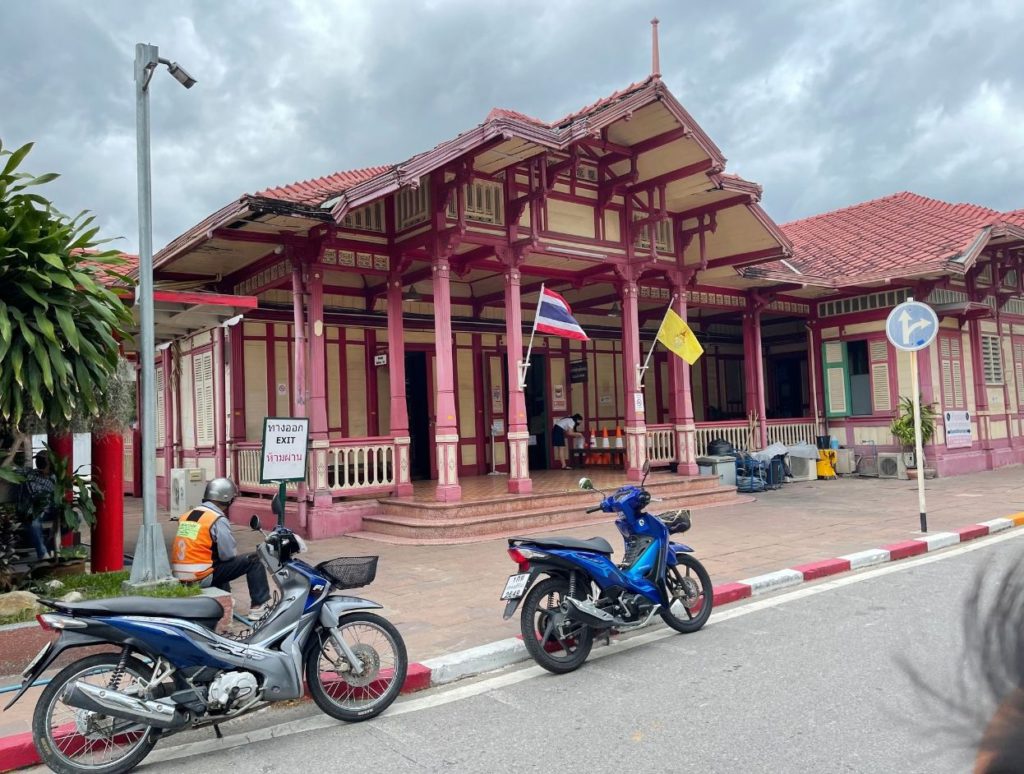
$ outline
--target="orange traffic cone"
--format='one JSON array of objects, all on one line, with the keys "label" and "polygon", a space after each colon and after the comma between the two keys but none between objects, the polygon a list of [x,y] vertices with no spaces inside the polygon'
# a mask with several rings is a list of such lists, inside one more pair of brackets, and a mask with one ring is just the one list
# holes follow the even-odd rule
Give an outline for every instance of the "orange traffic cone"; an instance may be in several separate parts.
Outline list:
[{"label": "orange traffic cone", "polygon": [[624,448],[624,444],[621,427],[616,426],[615,431],[615,448],[620,449]]},{"label": "orange traffic cone", "polygon": [[[607,427],[602,430],[601,448],[606,450],[610,448],[610,446]],[[610,454],[606,452],[600,455],[601,464],[610,464]]]}]

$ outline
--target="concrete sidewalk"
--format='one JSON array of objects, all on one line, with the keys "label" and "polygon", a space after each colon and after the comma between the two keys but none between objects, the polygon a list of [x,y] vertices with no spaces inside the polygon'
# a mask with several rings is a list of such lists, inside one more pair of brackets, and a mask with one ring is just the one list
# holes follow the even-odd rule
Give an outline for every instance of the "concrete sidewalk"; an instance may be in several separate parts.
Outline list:
[{"label": "concrete sidewalk", "polygon": [[[753,503],[695,510],[692,528],[683,539],[706,565],[716,585],[919,536],[916,482],[851,478],[841,480],[791,483],[776,491],[759,494]],[[470,544],[435,546],[398,545],[344,537],[310,543],[310,554],[304,557],[312,563],[343,555],[379,554],[380,560],[376,582],[361,593],[385,605],[384,614],[399,627],[406,641],[411,663],[518,635],[518,619],[502,622],[499,595],[507,576],[517,569],[506,554],[507,541],[499,539]],[[929,532],[949,530],[1024,510],[1024,467],[1015,467],[928,482]],[[0,716],[0,737],[29,730],[32,702],[24,699],[15,709]],[[601,535],[620,548],[622,542],[610,518],[603,524],[558,532],[581,537]],[[132,501],[126,520],[127,549],[131,551],[138,524],[138,506]],[[256,534],[240,528],[236,533],[241,550],[251,550],[259,540]],[[248,609],[244,581],[236,581],[234,591],[240,610]],[[173,536],[175,524],[164,521],[166,537]],[[0,678],[0,686],[17,682],[16,677]]]}]

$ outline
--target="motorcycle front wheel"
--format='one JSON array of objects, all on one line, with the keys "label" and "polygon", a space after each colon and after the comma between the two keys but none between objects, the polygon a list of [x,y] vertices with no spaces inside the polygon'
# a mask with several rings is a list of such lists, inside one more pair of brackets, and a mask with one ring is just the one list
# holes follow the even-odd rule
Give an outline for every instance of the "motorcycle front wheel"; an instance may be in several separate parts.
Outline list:
[{"label": "motorcycle front wheel", "polygon": [[526,648],[536,663],[552,673],[561,674],[571,672],[583,664],[589,655],[593,642],[593,630],[587,625],[573,620],[562,612],[561,607],[568,595],[570,587],[567,579],[555,577],[547,579],[533,586],[524,601],[521,616],[521,630]]},{"label": "motorcycle front wheel", "polygon": [[339,720],[354,722],[370,719],[384,711],[397,698],[405,681],[408,666],[405,646],[399,631],[386,619],[371,613],[356,613],[342,618],[338,626],[339,635],[360,663],[358,671],[335,644],[330,632],[322,629],[315,633],[306,654],[305,667],[307,685],[314,701],[323,712]]},{"label": "motorcycle front wheel", "polygon": [[665,583],[669,606],[661,609],[660,614],[667,625],[681,633],[695,632],[704,626],[710,616],[713,604],[713,589],[709,575],[704,567],[696,558],[684,554],[677,556],[679,564],[666,569]]},{"label": "motorcycle front wheel", "polygon": [[157,730],[153,727],[111,717],[65,704],[62,699],[65,688],[76,680],[114,691],[141,696],[146,694],[154,668],[133,657],[127,659],[122,672],[118,670],[120,655],[116,653],[101,653],[83,658],[66,667],[45,687],[34,709],[32,726],[35,745],[45,764],[58,774],[121,774],[135,768],[151,751],[158,739]]}]

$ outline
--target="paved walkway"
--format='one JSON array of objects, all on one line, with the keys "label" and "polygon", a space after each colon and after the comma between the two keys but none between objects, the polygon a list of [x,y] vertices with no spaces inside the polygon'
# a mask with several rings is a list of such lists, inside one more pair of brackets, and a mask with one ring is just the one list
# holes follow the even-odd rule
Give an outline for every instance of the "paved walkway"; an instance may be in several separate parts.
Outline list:
[{"label": "paved walkway", "polygon": [[[692,527],[682,540],[693,546],[717,585],[771,571],[907,539],[919,535],[916,482],[859,478],[786,484],[781,490],[757,495],[754,503],[695,510]],[[413,662],[518,634],[518,620],[502,621],[503,605],[498,598],[507,576],[517,569],[506,554],[507,542],[501,539],[462,545],[426,546],[397,545],[347,537],[312,542],[307,560],[312,563],[343,555],[379,554],[377,581],[362,592],[385,606],[385,615],[399,626]],[[928,482],[929,526],[931,533],[1024,511],[1024,467],[1014,467]],[[26,701],[0,718],[0,736],[29,729],[31,704]],[[583,537],[602,535],[619,548],[622,542],[609,518],[608,523],[558,532]],[[125,512],[129,551],[134,542],[140,513],[137,501],[129,501]],[[256,534],[240,528],[237,533],[241,550],[251,550],[259,540]],[[244,581],[235,582],[235,597],[243,611],[247,605]],[[165,535],[170,539],[176,526],[162,514]],[[10,685],[16,678],[0,678],[0,685]]]}]

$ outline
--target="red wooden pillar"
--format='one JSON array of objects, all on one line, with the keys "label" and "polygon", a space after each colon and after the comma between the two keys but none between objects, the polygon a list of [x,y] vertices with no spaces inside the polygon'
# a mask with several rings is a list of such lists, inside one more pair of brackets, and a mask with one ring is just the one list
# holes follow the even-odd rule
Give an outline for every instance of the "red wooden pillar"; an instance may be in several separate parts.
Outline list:
[{"label": "red wooden pillar", "polygon": [[752,413],[756,415],[758,420],[758,430],[757,441],[762,449],[767,446],[767,421],[765,415],[766,406],[765,401],[764,370],[761,329],[761,309],[755,305],[743,315],[744,339],[744,349],[747,355],[744,359],[746,388],[746,408],[748,416]]},{"label": "red wooden pillar", "polygon": [[757,409],[760,419],[759,426],[760,448],[764,449],[768,446],[767,437],[767,425],[765,391],[765,367],[763,353],[761,326],[761,309],[757,307],[753,313],[753,327],[752,332],[754,368],[756,376],[757,402]]},{"label": "red wooden pillar", "polygon": [[[691,385],[691,366],[678,356],[669,354],[670,421],[673,425],[676,448],[677,470],[678,475],[697,475],[699,471],[696,461],[696,444]],[[685,321],[687,317],[686,291],[682,284],[673,284],[672,290],[673,294],[672,309]]]},{"label": "red wooden pillar", "polygon": [[450,267],[447,257],[435,257],[433,267],[433,294],[435,322],[436,389],[435,412],[435,437],[438,480],[435,498],[440,501],[457,501],[461,499],[461,487],[459,483],[458,468],[459,443],[455,397],[453,354],[453,340],[451,324]]},{"label": "red wooden pillar", "polygon": [[93,434],[91,444],[91,472],[92,480],[102,494],[97,503],[96,521],[92,528],[91,541],[91,568],[93,572],[107,572],[123,570],[124,541],[123,448],[123,436],[119,433]]},{"label": "red wooden pillar", "polygon": [[161,361],[163,376],[164,408],[164,444],[163,448],[164,464],[163,486],[157,492],[158,502],[169,508],[170,504],[170,489],[171,471],[174,467],[174,399],[172,361],[172,354],[169,346],[161,351]]},{"label": "red wooden pillar", "polygon": [[532,492],[532,480],[529,475],[528,452],[529,435],[524,394],[519,381],[519,364],[523,357],[522,312],[521,307],[521,275],[517,267],[505,271],[506,294],[505,299],[506,333],[506,348],[508,383],[507,429],[509,474],[508,489],[510,493],[523,494]]},{"label": "red wooden pillar", "polygon": [[229,330],[229,344],[231,356],[231,410],[230,439],[232,443],[240,442],[246,440],[245,398],[244,328],[244,323],[240,323]]},{"label": "red wooden pillar", "polygon": [[326,506],[331,504],[332,498],[328,487],[327,470],[327,450],[329,446],[329,426],[326,395],[327,385],[326,333],[324,322],[324,279],[322,267],[315,265],[310,268],[307,285],[309,304],[308,308],[309,340],[309,399],[307,409],[310,420],[311,455],[310,476],[313,488],[313,506]]},{"label": "red wooden pillar", "polygon": [[641,365],[638,310],[638,290],[636,280],[631,275],[622,281],[622,340],[625,395],[626,475],[628,480],[639,481],[643,475],[642,469],[646,456],[647,447],[645,417],[643,409],[643,394],[640,386],[638,370]]},{"label": "red wooden pillar", "polygon": [[213,354],[214,406],[215,477],[223,477],[227,475],[227,460],[225,383],[226,385],[224,327],[219,326],[214,331]]},{"label": "red wooden pillar", "polygon": [[413,495],[410,465],[410,450],[411,438],[409,433],[406,388],[403,311],[403,288],[400,275],[394,274],[388,278],[387,302],[388,340],[388,360],[390,391],[390,435],[394,437],[397,459],[395,478],[395,495],[400,497]]},{"label": "red wooden pillar", "polygon": [[[292,279],[293,303],[293,322],[292,413],[293,417],[305,417],[307,408],[306,346],[304,332],[304,286],[301,261],[295,260],[293,264]],[[306,529],[306,501],[307,489],[304,482],[300,482],[297,488],[297,502],[299,528]]]}]

